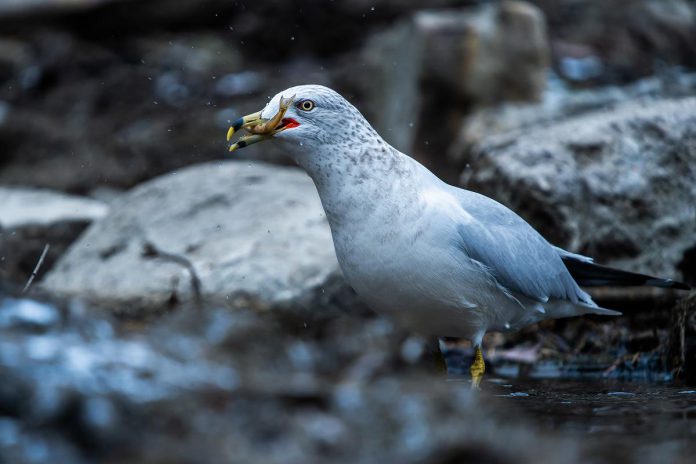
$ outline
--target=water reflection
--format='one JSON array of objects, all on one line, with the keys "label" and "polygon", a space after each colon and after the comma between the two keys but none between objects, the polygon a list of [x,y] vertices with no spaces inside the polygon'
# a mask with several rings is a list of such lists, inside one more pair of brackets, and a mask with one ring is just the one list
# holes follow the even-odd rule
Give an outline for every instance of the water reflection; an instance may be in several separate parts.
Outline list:
[{"label": "water reflection", "polygon": [[648,382],[626,382],[590,379],[580,380],[558,379],[535,380],[531,379],[492,379],[486,386],[486,391],[518,407],[544,429],[574,433],[630,436],[636,443],[655,443],[665,440],[696,440],[696,390],[683,385]]}]

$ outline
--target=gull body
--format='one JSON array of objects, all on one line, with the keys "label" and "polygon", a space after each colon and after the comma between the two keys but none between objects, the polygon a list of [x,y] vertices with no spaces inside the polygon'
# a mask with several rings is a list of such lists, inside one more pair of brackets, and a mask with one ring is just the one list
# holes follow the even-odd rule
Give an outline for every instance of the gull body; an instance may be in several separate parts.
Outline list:
[{"label": "gull body", "polygon": [[[583,279],[597,283],[620,283],[619,275],[653,280],[653,285],[670,286],[672,281],[622,271],[602,277],[589,271],[611,269],[593,264],[591,259],[552,246],[524,220],[505,206],[485,196],[446,184],[415,160],[392,147],[380,137],[355,107],[334,91],[323,86],[305,85],[288,89],[275,96],[261,112],[236,123],[236,130],[254,120],[268,121],[278,114],[281,98],[292,97],[295,104],[282,113],[289,129],[280,124],[271,137],[282,143],[292,158],[314,181],[329,223],[339,264],[347,281],[367,304],[409,330],[426,335],[459,337],[471,340],[476,348],[478,368],[471,371],[476,385],[483,372],[483,360],[479,352],[483,336],[489,330],[515,330],[544,319],[588,314],[617,315],[621,313],[598,307],[574,279],[570,271],[579,267],[587,271]],[[254,142],[265,136],[254,135]]]}]

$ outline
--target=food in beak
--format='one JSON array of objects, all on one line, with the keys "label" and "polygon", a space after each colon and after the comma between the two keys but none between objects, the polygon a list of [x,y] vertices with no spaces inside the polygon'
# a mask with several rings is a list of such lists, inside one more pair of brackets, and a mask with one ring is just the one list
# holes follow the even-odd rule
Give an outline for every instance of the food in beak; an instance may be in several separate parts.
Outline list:
[{"label": "food in beak", "polygon": [[250,134],[242,137],[228,148],[230,152],[267,139],[286,128],[295,127],[299,125],[294,119],[284,117],[288,109],[296,97],[294,95],[288,98],[282,97],[279,103],[279,110],[272,118],[265,120],[261,117],[261,112],[256,113],[242,117],[233,123],[228,130],[227,135],[227,141],[229,142],[233,135],[242,128]]}]

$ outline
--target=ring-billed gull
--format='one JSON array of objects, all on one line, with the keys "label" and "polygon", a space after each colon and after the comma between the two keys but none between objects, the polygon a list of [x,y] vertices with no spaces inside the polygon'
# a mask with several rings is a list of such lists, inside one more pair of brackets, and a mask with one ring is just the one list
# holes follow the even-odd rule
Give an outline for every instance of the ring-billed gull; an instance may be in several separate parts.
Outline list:
[{"label": "ring-billed gull", "polygon": [[615,311],[598,307],[580,285],[649,285],[661,287],[689,289],[685,284],[597,265],[591,259],[553,246],[516,213],[488,197],[446,184],[415,160],[395,149],[382,139],[357,109],[335,91],[319,85],[303,85],[288,89],[274,96],[263,110],[235,121],[227,134],[228,142],[237,131],[244,129],[249,133],[230,146],[231,151],[271,138],[283,143],[287,151],[314,181],[329,223],[339,264],[347,281],[367,304],[409,330],[426,335],[459,337],[471,340],[476,352],[471,368],[472,386],[478,387],[485,369],[481,348],[482,338],[488,330],[514,330],[542,320],[587,314],[620,315]]}]

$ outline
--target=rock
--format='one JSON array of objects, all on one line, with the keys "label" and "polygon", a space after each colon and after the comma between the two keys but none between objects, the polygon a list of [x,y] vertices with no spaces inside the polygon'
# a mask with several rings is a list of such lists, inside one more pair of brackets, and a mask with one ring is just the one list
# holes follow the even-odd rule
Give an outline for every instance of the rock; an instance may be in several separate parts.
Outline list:
[{"label": "rock", "polygon": [[[422,103],[420,92],[420,82],[424,49],[424,40],[413,19],[399,23],[382,33],[375,35],[366,45],[363,52],[363,57],[350,59],[345,74],[349,76],[358,75],[349,80],[361,82],[362,89],[357,90],[367,96],[363,99],[366,103],[361,109],[367,118],[382,136],[397,149],[407,151],[414,145],[420,108]],[[364,60],[364,64],[356,71],[353,67],[353,62],[360,59]]]},{"label": "rock", "polygon": [[626,269],[696,282],[694,271],[696,239],[696,98],[625,104],[608,111],[591,112],[556,124],[515,131],[485,139],[475,150],[461,179],[463,185],[501,201],[530,221],[549,241],[570,250],[595,257],[597,261]]},{"label": "rock", "polygon": [[10,188],[0,187],[0,226],[5,230],[19,229],[34,226],[47,228],[58,222],[66,222],[89,223],[106,215],[108,209],[103,203],[87,198],[44,190]]},{"label": "rock", "polygon": [[101,202],[86,198],[51,191],[0,187],[0,272],[5,278],[17,283],[24,284],[35,267],[45,245],[50,246],[44,262],[39,271],[39,277],[50,269],[55,261],[90,223],[105,216],[109,208]]},{"label": "rock", "polygon": [[510,0],[498,3],[486,4],[472,11],[448,12],[423,12],[416,15],[415,22],[425,36],[426,48],[423,79],[434,85],[443,85],[450,98],[461,98],[476,104],[485,104],[503,101],[532,101],[538,99],[545,87],[549,61],[549,50],[546,35],[545,19],[541,11],[527,2]]},{"label": "rock", "polygon": [[570,90],[557,79],[553,79],[550,86],[544,93],[540,102],[526,103],[505,103],[498,105],[479,108],[465,117],[457,140],[448,151],[449,158],[459,165],[463,165],[470,155],[470,150],[488,137],[515,130],[529,129],[538,126],[552,125],[562,120],[589,112],[613,107],[632,100],[651,101],[659,99],[690,96],[696,92],[696,74],[677,69],[672,69],[655,76],[646,78],[625,86],[610,86],[579,90]]},{"label": "rock", "polygon": [[658,72],[665,65],[682,65],[693,67],[696,63],[696,6],[690,0],[610,0],[599,2],[591,0],[534,0],[535,4],[544,11],[548,19],[555,69],[566,79],[580,85],[626,82]]},{"label": "rock", "polygon": [[84,297],[132,315],[149,314],[194,299],[197,293],[190,269],[200,281],[200,292],[203,298],[224,301],[233,306],[252,304],[257,307],[290,307],[318,310],[350,301],[352,294],[343,282],[335,255],[330,232],[313,183],[303,172],[294,168],[275,167],[261,163],[218,162],[199,165],[160,177],[137,187],[112,204],[110,215],[95,223],[70,249],[44,281],[44,287],[53,292]]},{"label": "rock", "polygon": [[442,160],[449,142],[456,134],[456,122],[473,105],[491,104],[502,101],[532,101],[539,98],[545,86],[549,58],[543,14],[529,3],[515,1],[505,1],[456,9],[421,11],[373,38],[366,44],[356,80],[366,96],[366,114],[386,140],[402,151],[413,154],[422,159],[436,159],[430,166]]}]

